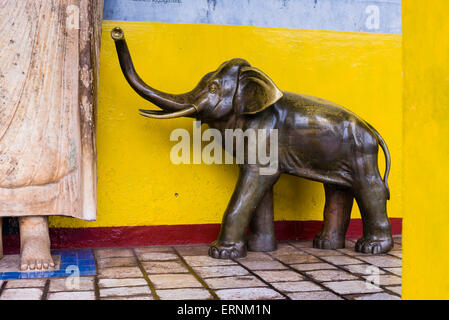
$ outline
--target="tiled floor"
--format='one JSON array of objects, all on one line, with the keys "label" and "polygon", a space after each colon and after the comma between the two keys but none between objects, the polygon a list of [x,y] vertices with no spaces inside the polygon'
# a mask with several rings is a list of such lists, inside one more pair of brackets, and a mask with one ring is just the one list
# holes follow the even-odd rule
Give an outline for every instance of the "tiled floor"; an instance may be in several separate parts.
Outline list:
[{"label": "tiled floor", "polygon": [[339,250],[323,250],[313,249],[311,241],[292,241],[280,243],[277,251],[268,253],[248,253],[247,257],[236,261],[213,259],[207,256],[208,246],[204,245],[98,249],[94,250],[98,275],[92,276],[61,278],[0,280],[0,300],[13,299],[61,300],[62,299],[101,300],[124,299],[154,300],[195,299],[301,299],[400,299],[401,289],[401,237],[395,237],[395,247],[390,253],[383,255],[363,255],[354,251],[355,240],[350,239],[346,241],[346,248]]}]

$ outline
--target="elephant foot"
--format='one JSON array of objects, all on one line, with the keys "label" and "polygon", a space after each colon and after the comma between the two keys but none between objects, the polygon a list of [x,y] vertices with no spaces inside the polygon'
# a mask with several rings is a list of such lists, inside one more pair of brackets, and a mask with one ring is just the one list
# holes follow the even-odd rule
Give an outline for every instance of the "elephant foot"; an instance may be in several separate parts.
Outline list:
[{"label": "elephant foot", "polygon": [[339,236],[341,237],[335,236],[323,235],[320,233],[315,236],[315,237],[313,241],[313,246],[314,248],[323,249],[341,249],[345,247],[345,237],[343,236]]},{"label": "elephant foot", "polygon": [[247,254],[247,247],[246,243],[242,241],[240,242],[226,242],[218,240],[212,243],[209,249],[209,254],[212,258],[221,259],[233,259],[245,257]]},{"label": "elephant foot", "polygon": [[357,240],[355,247],[355,251],[358,252],[370,254],[381,254],[386,253],[393,248],[394,244],[392,237],[388,237],[386,238],[380,239],[376,237],[365,237],[365,236]]},{"label": "elephant foot", "polygon": [[275,236],[272,234],[250,234],[248,241],[248,250],[250,251],[261,252],[266,252],[275,251],[277,248],[277,242]]}]

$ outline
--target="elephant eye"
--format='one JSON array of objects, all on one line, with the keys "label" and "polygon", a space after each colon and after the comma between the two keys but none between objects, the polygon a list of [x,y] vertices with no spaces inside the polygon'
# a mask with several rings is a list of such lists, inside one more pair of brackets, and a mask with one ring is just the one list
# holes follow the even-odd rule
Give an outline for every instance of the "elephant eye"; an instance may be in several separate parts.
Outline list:
[{"label": "elephant eye", "polygon": [[216,93],[218,90],[218,85],[215,83],[211,83],[208,88],[208,91],[211,93]]}]

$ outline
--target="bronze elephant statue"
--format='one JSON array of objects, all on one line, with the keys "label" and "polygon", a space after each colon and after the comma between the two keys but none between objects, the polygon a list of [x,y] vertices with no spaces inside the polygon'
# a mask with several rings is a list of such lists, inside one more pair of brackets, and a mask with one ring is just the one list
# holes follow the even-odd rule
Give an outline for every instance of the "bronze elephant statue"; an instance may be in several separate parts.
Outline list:
[{"label": "bronze elephant statue", "polygon": [[[136,73],[122,30],[117,27],[112,32],[121,68],[129,84],[141,96],[163,110],[140,110],[140,114],[150,118],[163,119],[179,117],[190,117],[198,119],[223,132],[227,129],[277,129],[278,161],[276,169],[269,174],[261,174],[260,168],[267,164],[255,163],[244,163],[240,165],[240,175],[235,189],[225,212],[218,239],[210,245],[209,255],[215,258],[228,259],[244,257],[248,251],[272,251],[276,249],[273,215],[273,187],[282,173],[293,175],[323,183],[326,197],[323,227],[312,242],[315,248],[330,249],[343,248],[354,197],[360,209],[363,225],[363,236],[356,242],[355,251],[376,254],[388,252],[393,246],[390,222],[387,216],[386,203],[389,198],[389,190],[387,180],[390,168],[390,155],[385,141],[373,127],[352,112],[332,102],[307,95],[281,91],[268,76],[242,59],[233,59],[221,64],[217,70],[206,74],[192,91],[175,95],[162,92],[148,86]],[[378,166],[378,148],[379,144],[386,156],[386,172],[382,179]],[[268,144],[273,143],[271,134],[267,139]],[[252,232],[247,236],[248,226]]]}]

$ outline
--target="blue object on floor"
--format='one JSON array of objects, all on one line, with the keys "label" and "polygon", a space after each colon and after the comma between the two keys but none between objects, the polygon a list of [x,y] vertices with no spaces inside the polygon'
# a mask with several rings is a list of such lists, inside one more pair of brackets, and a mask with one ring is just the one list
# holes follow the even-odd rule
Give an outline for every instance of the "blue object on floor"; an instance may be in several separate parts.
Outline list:
[{"label": "blue object on floor", "polygon": [[79,276],[93,276],[97,273],[92,249],[80,249],[78,250],[54,250],[50,253],[54,256],[59,254],[60,258],[60,266],[59,270],[39,271],[15,272],[0,272],[0,279],[20,279],[43,278]]}]

